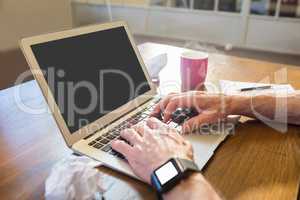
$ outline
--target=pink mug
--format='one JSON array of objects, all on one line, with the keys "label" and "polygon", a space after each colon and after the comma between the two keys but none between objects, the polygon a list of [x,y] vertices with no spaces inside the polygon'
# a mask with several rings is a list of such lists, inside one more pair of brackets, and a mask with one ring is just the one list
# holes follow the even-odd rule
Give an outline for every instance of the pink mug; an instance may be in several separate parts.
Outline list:
[{"label": "pink mug", "polygon": [[202,52],[194,51],[188,51],[181,54],[181,68],[180,66],[181,73],[182,91],[186,91],[199,89],[204,83],[206,78],[208,65],[208,54]]}]

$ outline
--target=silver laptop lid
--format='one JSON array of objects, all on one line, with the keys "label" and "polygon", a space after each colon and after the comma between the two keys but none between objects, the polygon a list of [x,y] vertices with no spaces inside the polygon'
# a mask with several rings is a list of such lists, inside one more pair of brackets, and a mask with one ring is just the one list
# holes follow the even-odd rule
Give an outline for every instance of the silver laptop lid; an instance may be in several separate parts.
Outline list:
[{"label": "silver laptop lid", "polygon": [[79,140],[91,134],[96,130],[109,123],[153,97],[155,94],[156,89],[151,83],[145,67],[125,23],[121,22],[99,25],[75,29],[67,31],[29,38],[22,40],[22,49],[33,72],[35,77],[39,84],[58,125],[68,145],[70,146]]}]

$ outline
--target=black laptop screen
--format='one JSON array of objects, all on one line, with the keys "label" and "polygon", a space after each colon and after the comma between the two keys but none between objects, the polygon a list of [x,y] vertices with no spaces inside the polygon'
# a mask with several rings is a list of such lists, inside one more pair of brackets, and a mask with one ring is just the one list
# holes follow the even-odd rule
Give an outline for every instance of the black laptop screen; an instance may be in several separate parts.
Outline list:
[{"label": "black laptop screen", "polygon": [[92,122],[143,94],[151,89],[125,30],[123,27],[111,29],[58,40],[32,45],[31,47],[39,65],[44,73],[46,79],[58,106],[66,123],[71,133]]}]

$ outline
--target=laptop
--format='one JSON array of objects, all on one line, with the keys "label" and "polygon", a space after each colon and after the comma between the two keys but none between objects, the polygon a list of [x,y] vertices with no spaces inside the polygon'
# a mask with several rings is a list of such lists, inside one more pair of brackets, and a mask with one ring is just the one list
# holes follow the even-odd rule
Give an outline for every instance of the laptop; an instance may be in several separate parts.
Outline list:
[{"label": "laptop", "polygon": [[[94,25],[22,39],[20,45],[32,72],[47,102],[53,116],[68,147],[78,154],[85,155],[101,162],[108,167],[133,177],[138,178],[132,171],[127,162],[122,155],[112,149],[110,145],[111,141],[120,138],[121,131],[148,118],[151,112],[160,99],[157,90],[151,81],[145,66],[126,24],[122,21],[104,24]],[[207,162],[217,147],[224,139],[225,134],[219,135],[196,135],[184,136],[190,141],[194,147],[196,163],[202,168]]]}]

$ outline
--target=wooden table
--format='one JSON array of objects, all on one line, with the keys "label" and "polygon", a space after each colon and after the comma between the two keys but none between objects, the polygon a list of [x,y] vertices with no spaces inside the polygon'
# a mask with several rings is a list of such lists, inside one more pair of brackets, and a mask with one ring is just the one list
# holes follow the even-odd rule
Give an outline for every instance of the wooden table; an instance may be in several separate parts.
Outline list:
[{"label": "wooden table", "polygon": [[[296,199],[300,180],[300,128],[295,126],[288,126],[288,133],[280,133],[258,121],[250,120],[245,120],[238,125],[235,135],[231,136],[219,147],[214,156],[203,171],[204,175],[221,194],[227,199]],[[72,152],[65,145],[51,114],[29,114],[25,112],[17,105],[14,95],[15,88],[10,88],[0,92],[0,199],[42,199],[44,192],[44,182],[54,163]],[[300,67],[289,66],[215,54],[210,54],[209,63],[208,81],[214,83],[220,79],[247,81],[257,81],[285,82],[292,84],[296,89],[300,89]],[[161,84],[166,88],[171,89],[167,84],[172,85],[172,90],[180,89],[179,72],[179,56],[183,49],[169,46],[149,43],[138,46],[144,58],[148,58],[160,52],[168,53],[168,65],[161,73]],[[125,196],[138,199],[155,199],[154,194],[150,188],[144,184],[108,169],[101,167],[100,171],[111,176],[111,180],[114,184],[106,195],[112,199],[119,199]],[[35,81],[31,81],[21,85],[21,98],[26,105],[32,107],[46,107],[45,102]],[[287,74],[287,80],[282,79],[280,74]],[[163,89],[163,93],[168,91]]]}]

